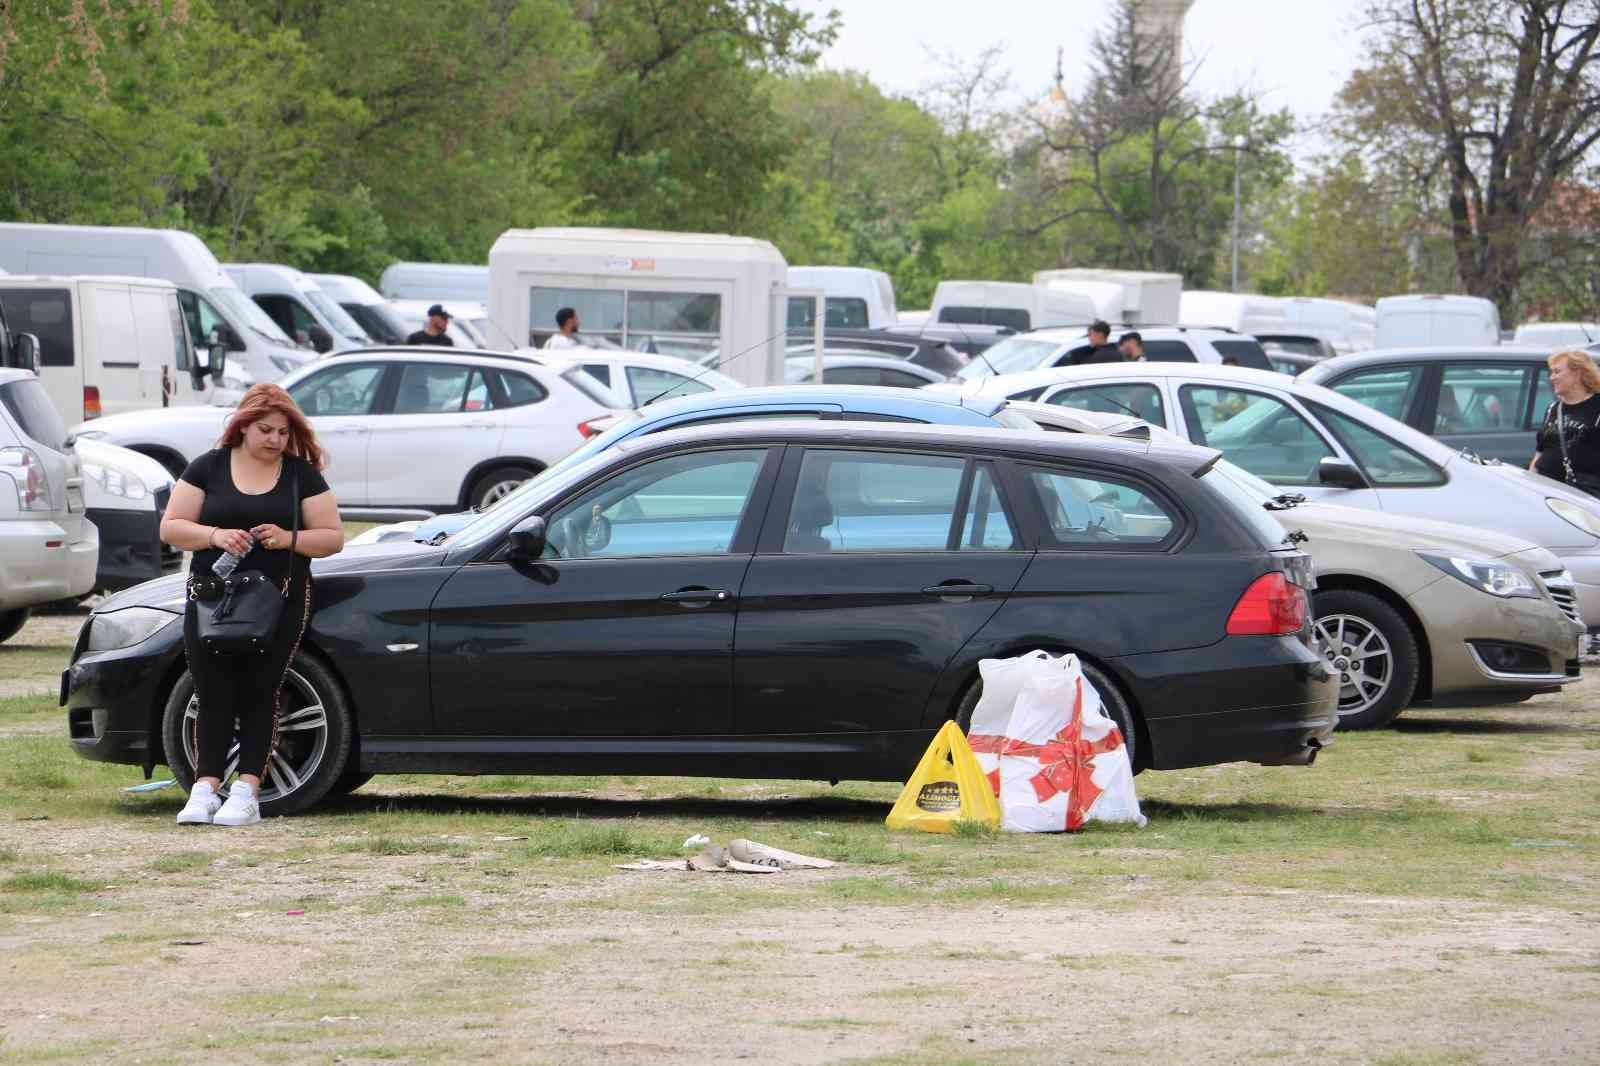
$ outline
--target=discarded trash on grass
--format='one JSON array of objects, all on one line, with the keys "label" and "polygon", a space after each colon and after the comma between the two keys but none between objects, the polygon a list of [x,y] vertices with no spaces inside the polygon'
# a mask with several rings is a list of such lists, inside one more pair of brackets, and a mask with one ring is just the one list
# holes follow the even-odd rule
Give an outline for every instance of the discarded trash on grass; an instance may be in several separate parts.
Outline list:
[{"label": "discarded trash on grass", "polygon": [[145,782],[134,786],[125,787],[120,790],[126,793],[143,793],[152,792],[174,787],[177,782],[173,779],[164,779]]},{"label": "discarded trash on grass", "polygon": [[769,874],[791,869],[825,869],[835,865],[832,861],[791,852],[741,838],[734,840],[726,847],[710,842],[709,838],[697,833],[684,843],[686,847],[697,840],[703,841],[705,846],[699,854],[687,859],[658,860],[648,859],[618,865],[614,868],[635,871],[666,871],[729,872],[759,874]]},{"label": "discarded trash on grass", "polygon": [[693,847],[702,847],[710,843],[710,838],[706,835],[697,833],[687,838],[680,847],[686,848]]}]

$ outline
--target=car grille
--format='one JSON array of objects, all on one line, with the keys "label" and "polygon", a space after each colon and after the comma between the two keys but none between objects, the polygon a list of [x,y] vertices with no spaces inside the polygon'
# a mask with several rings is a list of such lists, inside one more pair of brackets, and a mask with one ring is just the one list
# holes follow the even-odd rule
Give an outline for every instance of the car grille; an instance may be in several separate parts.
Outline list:
[{"label": "car grille", "polygon": [[1541,572],[1540,577],[1551,597],[1559,608],[1569,619],[1582,625],[1584,624],[1579,612],[1575,584],[1569,572],[1562,568],[1558,570]]}]

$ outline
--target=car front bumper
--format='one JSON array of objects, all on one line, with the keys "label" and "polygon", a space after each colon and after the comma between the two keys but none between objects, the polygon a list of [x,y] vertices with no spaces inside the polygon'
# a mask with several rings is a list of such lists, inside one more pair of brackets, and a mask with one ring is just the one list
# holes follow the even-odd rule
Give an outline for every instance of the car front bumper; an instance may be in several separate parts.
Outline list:
[{"label": "car front bumper", "polygon": [[[73,659],[61,678],[60,702],[67,710],[68,735],[75,753],[93,761],[149,766],[165,761],[160,747],[159,723],[167,690],[184,661],[181,617],[133,646],[98,652],[81,652],[88,633],[81,630]],[[85,623],[92,626],[95,614]]]},{"label": "car front bumper", "polygon": [[81,523],[82,539],[72,542],[61,525],[46,518],[0,521],[0,609],[8,610],[85,595],[93,588],[100,542],[98,532],[92,522]]},{"label": "car front bumper", "polygon": [[[1563,614],[1555,603],[1543,597],[1501,599],[1446,577],[1413,594],[1408,600],[1427,629],[1432,665],[1432,703],[1436,706],[1467,705],[1515,698],[1556,690],[1578,679],[1582,625]],[[1518,661],[1508,669],[1491,662],[1508,648]]]},{"label": "car front bumper", "polygon": [[90,508],[86,515],[100,532],[100,549],[94,587],[108,591],[125,588],[176,570],[182,565],[182,553],[161,543],[159,528],[165,505],[163,500],[154,508],[140,510],[130,509]]}]

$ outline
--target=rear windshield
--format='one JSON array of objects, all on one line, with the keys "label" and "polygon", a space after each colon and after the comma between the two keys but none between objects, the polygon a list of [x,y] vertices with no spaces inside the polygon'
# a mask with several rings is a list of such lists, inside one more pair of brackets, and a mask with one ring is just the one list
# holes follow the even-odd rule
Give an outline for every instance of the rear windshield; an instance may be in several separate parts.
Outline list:
[{"label": "rear windshield", "polygon": [[1262,346],[1252,339],[1216,340],[1213,345],[1225,361],[1232,359],[1240,366],[1253,369],[1268,370],[1273,369]]},{"label": "rear windshield", "polygon": [[1256,536],[1262,547],[1270,549],[1282,546],[1288,535],[1284,526],[1263,505],[1267,500],[1239,481],[1229,477],[1223,470],[1214,467],[1199,480],[1229,503],[1242,520]]},{"label": "rear windshield", "polygon": [[964,323],[1003,326],[1019,332],[1031,329],[1031,316],[1027,310],[1018,308],[946,306],[940,309],[939,321],[943,323]]},{"label": "rear windshield", "polygon": [[608,408],[625,409],[629,406],[624,400],[580,367],[573,367],[560,374],[564,380],[593,401]]},{"label": "rear windshield", "polygon": [[18,424],[24,436],[41,445],[59,452],[65,451],[66,427],[52,405],[42,384],[35,378],[30,377],[0,385],[0,403]]}]

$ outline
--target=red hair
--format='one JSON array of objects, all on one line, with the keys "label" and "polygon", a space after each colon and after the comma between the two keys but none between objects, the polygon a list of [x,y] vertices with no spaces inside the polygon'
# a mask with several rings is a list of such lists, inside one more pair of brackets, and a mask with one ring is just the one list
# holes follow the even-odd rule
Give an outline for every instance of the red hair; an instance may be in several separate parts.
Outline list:
[{"label": "red hair", "polygon": [[314,469],[323,470],[326,458],[306,417],[286,390],[276,384],[261,383],[250,386],[226,425],[216,447],[230,450],[242,444],[245,432],[252,424],[273,414],[282,414],[288,422],[288,453],[305,459]]}]

